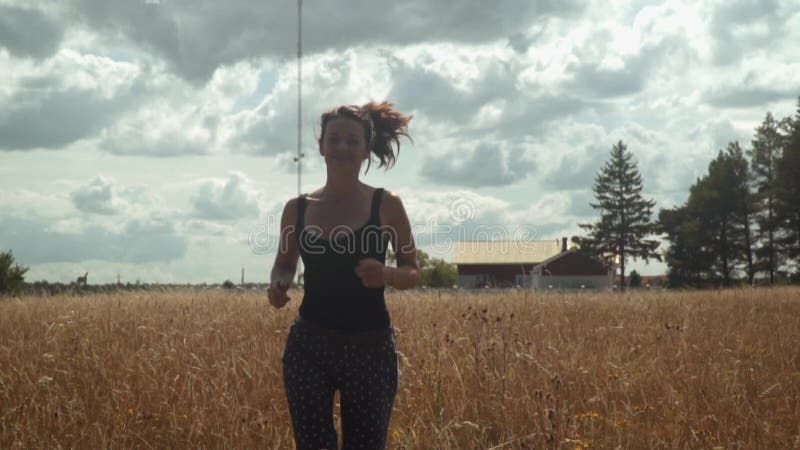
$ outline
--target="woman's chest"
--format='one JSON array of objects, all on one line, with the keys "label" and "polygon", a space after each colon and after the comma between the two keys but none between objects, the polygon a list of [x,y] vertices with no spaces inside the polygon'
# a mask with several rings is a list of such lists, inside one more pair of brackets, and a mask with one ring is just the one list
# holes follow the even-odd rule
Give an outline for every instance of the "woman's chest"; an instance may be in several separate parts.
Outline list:
[{"label": "woman's chest", "polygon": [[331,241],[352,234],[368,225],[372,220],[369,207],[342,205],[326,205],[322,203],[317,203],[309,202],[305,212],[304,223],[306,232],[311,235]]}]

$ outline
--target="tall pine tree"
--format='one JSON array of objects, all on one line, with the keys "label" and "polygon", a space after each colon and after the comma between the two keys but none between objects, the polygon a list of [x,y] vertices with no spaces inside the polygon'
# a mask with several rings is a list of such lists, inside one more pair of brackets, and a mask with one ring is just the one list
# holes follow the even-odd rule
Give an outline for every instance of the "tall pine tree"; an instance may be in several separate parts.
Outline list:
[{"label": "tall pine tree", "polygon": [[778,218],[779,227],[783,232],[779,245],[794,264],[794,270],[793,277],[795,281],[800,281],[800,98],[798,98],[798,106],[796,116],[789,121],[788,136],[785,142],[782,155],[777,165],[776,194],[778,201],[776,214]]},{"label": "tall pine tree", "polygon": [[[752,241],[750,227],[752,205],[749,188],[748,164],[738,143],[733,142],[709,164],[708,173],[691,186],[689,198],[685,206],[676,210],[660,211],[660,229],[667,234],[667,239],[674,245],[679,244],[685,247],[671,248],[667,251],[667,263],[670,268],[671,284],[688,284],[696,286],[713,285],[731,286],[741,270],[745,271],[748,281],[752,284],[753,274]],[[677,281],[672,281],[673,275]]]},{"label": "tall pine tree", "polygon": [[733,247],[744,268],[745,273],[749,285],[754,285],[755,269],[753,249],[753,238],[752,225],[755,206],[754,198],[750,190],[750,186],[752,178],[749,169],[749,164],[738,142],[734,141],[728,144],[725,155],[728,166],[732,204],[734,224]]},{"label": "tall pine tree", "polygon": [[584,249],[607,260],[614,259],[620,263],[621,289],[625,290],[625,266],[627,258],[642,259],[647,263],[651,257],[661,262],[661,256],[656,250],[659,245],[658,241],[645,238],[656,232],[654,224],[650,222],[651,211],[656,202],[642,197],[642,179],[632,155],[627,149],[623,142],[619,141],[612,149],[610,158],[601,169],[597,176],[593,187],[596,203],[589,204],[601,214],[600,220],[593,224],[578,224],[582,228],[588,231],[588,236],[578,240]]},{"label": "tall pine tree", "polygon": [[755,252],[757,270],[767,272],[770,286],[775,283],[775,272],[780,264],[776,246],[776,234],[778,230],[778,223],[776,213],[777,193],[776,188],[777,164],[780,159],[785,142],[785,138],[780,131],[780,123],[774,119],[771,113],[767,113],[763,122],[755,131],[755,135],[752,141],[752,149],[747,152],[750,158],[752,180],[756,191],[754,200],[756,208],[754,212],[756,222],[758,226],[758,241]]},{"label": "tall pine tree", "polygon": [[[668,269],[668,284],[671,288],[694,287],[706,287],[712,278],[710,269],[715,258],[713,250],[709,244],[710,238],[708,231],[703,225],[702,219],[697,212],[690,209],[696,205],[687,201],[686,204],[669,209],[660,209],[658,223],[659,232],[664,234],[669,245],[664,254]],[[700,179],[690,190],[699,189]]]}]

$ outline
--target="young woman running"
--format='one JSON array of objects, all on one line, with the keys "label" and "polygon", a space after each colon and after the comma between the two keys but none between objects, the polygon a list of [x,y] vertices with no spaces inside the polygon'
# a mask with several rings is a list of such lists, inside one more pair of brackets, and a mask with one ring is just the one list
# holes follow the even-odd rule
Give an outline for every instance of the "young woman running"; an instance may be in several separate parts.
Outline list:
[{"label": "young woman running", "polygon": [[[395,336],[384,298],[384,286],[407,290],[418,282],[419,270],[410,223],[400,198],[395,194],[363,184],[359,179],[362,163],[367,160],[367,171],[374,155],[381,167],[391,168],[399,152],[400,136],[408,137],[407,126],[411,118],[400,113],[388,102],[371,102],[361,106],[341,106],[321,115],[319,151],[326,164],[327,178],[324,187],[288,201],[283,210],[280,228],[281,244],[272,271],[268,294],[270,303],[278,309],[290,300],[286,293],[295,274],[298,257],[302,257],[304,265],[304,293],[298,316],[290,329],[283,355],[283,376],[297,450],[338,449],[338,438],[333,421],[333,403],[335,391],[340,391],[343,450],[384,448],[392,409],[398,386],[398,365]],[[384,265],[388,242],[397,255],[397,268]]]}]

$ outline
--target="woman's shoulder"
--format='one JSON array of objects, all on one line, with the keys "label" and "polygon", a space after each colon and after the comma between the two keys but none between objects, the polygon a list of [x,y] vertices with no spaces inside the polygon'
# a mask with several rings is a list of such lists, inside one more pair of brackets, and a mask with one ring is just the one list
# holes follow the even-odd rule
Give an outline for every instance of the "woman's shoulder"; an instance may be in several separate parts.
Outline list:
[{"label": "woman's shoulder", "polygon": [[293,197],[287,200],[283,208],[283,215],[288,218],[292,219],[296,217],[299,206],[301,202],[306,200],[311,194],[305,193],[298,196]]},{"label": "woman's shoulder", "polygon": [[282,216],[284,220],[293,222],[297,215],[298,205],[299,201],[299,197],[293,197],[288,200],[284,205],[282,213]]},{"label": "woman's shoulder", "polygon": [[405,217],[405,211],[400,195],[390,190],[384,189],[382,194],[381,207],[381,222],[387,224],[393,224]]},{"label": "woman's shoulder", "polygon": [[389,206],[397,206],[402,204],[402,201],[400,197],[396,192],[381,188],[383,189],[382,198],[383,203]]},{"label": "woman's shoulder", "polygon": [[309,192],[304,193],[297,197],[294,198],[296,199],[300,199],[298,198],[302,197],[306,200],[313,201],[318,201],[323,193],[324,187],[319,188]]}]

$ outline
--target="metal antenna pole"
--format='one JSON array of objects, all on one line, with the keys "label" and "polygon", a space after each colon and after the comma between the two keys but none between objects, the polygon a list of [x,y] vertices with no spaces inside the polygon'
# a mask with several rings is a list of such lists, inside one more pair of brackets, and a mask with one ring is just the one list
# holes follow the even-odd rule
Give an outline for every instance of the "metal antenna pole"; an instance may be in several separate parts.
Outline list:
[{"label": "metal antenna pole", "polygon": [[297,179],[298,185],[297,189],[298,197],[302,192],[302,159],[304,155],[302,151],[302,0],[298,0],[297,7],[298,5],[298,24],[297,28],[298,32],[297,39],[297,101],[298,102],[297,109],[298,113],[297,122],[297,155],[294,159],[297,164]]},{"label": "metal antenna pole", "polygon": [[[302,0],[298,0],[297,8],[297,115],[297,154],[294,160],[297,164],[297,190],[298,198],[302,193],[302,159],[304,155],[302,151]],[[296,274],[297,278],[297,283],[299,283],[302,270],[302,260],[300,260],[298,266],[298,270]]]}]

